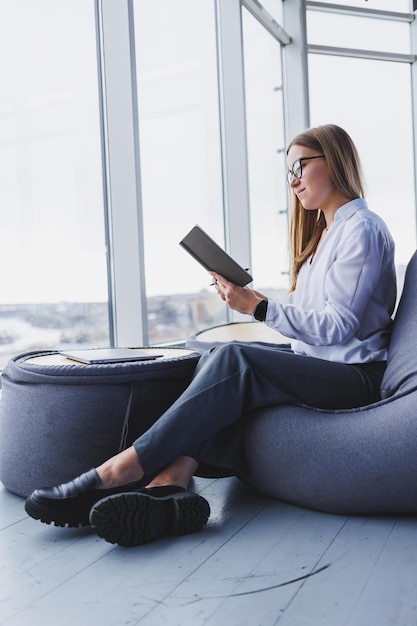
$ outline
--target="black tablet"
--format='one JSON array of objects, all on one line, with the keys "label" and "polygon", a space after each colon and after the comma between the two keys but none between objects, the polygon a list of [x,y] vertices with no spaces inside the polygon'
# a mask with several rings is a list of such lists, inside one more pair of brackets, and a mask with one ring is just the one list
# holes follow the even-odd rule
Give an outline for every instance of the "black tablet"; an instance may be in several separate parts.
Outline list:
[{"label": "black tablet", "polygon": [[252,276],[226,253],[200,226],[196,225],[191,230],[180,242],[180,245],[204,267],[207,271],[214,271],[220,274],[233,283],[240,286],[244,286],[253,280]]}]

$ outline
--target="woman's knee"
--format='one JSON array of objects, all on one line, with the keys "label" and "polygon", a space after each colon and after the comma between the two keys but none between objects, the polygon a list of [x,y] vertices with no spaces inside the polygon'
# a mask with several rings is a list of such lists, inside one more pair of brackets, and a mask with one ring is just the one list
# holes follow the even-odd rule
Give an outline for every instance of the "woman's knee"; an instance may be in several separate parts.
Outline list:
[{"label": "woman's knee", "polygon": [[195,373],[196,374],[204,368],[212,368],[231,363],[242,363],[243,345],[236,342],[232,342],[218,346],[203,354],[198,363]]},{"label": "woman's knee", "polygon": [[248,345],[243,344],[236,342],[230,342],[215,348],[212,353],[212,360],[214,361],[215,359],[223,361],[226,360],[233,360],[237,359],[240,360],[245,351],[248,347]]}]

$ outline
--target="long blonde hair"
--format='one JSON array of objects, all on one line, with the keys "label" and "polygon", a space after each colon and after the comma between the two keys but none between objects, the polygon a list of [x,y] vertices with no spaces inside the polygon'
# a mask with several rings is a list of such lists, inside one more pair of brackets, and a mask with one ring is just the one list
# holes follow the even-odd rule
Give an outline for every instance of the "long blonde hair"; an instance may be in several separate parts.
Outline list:
[{"label": "long blonde hair", "polygon": [[[301,133],[292,140],[287,149],[287,154],[292,145],[299,145],[316,151],[324,155],[329,171],[332,182],[337,190],[351,200],[364,196],[364,188],[361,164],[357,150],[351,138],[342,128],[330,124],[309,129]],[[290,223],[291,281],[290,292],[294,291],[301,266],[310,255],[314,253],[326,224],[324,216],[320,209],[306,211],[293,191],[293,203]]]}]

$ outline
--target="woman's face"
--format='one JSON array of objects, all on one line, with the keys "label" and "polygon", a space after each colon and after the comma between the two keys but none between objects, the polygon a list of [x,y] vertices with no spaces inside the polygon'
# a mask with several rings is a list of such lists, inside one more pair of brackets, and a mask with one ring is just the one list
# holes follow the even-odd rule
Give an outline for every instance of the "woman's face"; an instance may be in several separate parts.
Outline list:
[{"label": "woman's face", "polygon": [[[338,194],[331,180],[329,170],[325,159],[321,153],[311,149],[295,144],[289,150],[287,158],[288,171],[297,170],[297,160],[301,159],[302,176],[298,179],[293,176],[290,185],[293,190],[306,210],[313,210],[320,209],[324,211],[328,208],[332,208],[335,199]],[[310,157],[321,157],[311,159]]]}]

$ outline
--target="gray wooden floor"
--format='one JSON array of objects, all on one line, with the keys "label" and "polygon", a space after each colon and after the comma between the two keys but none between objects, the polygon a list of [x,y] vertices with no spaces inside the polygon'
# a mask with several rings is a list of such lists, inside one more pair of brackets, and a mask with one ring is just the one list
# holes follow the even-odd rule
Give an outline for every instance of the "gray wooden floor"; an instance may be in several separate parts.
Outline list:
[{"label": "gray wooden floor", "polygon": [[234,626],[265,626],[276,624],[283,626],[417,626],[417,517],[354,517],[332,516],[303,509],[255,494],[233,478],[215,480],[197,479],[194,488],[210,501],[212,514],[207,528],[200,533],[179,538],[167,538],[148,545],[129,549],[113,546],[100,539],[89,529],[62,529],[42,524],[26,517],[22,500],[0,486],[0,624],[23,626],[105,625]]}]

